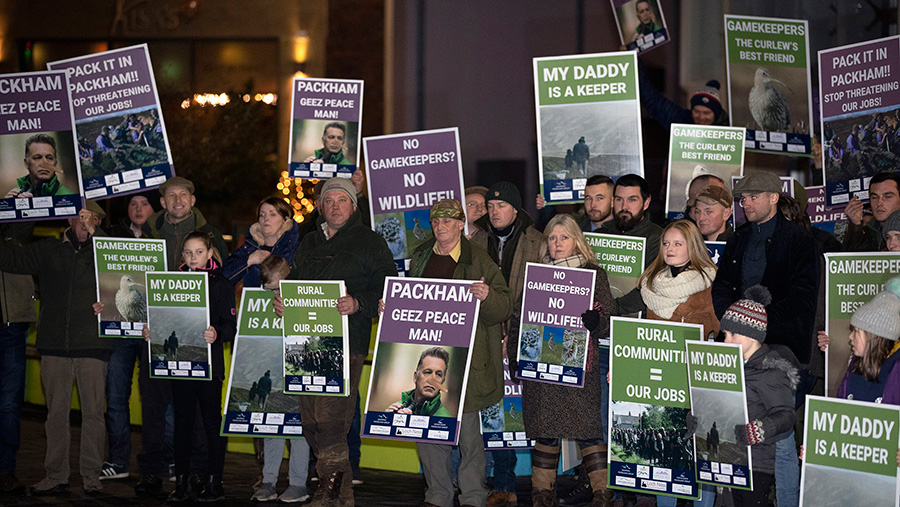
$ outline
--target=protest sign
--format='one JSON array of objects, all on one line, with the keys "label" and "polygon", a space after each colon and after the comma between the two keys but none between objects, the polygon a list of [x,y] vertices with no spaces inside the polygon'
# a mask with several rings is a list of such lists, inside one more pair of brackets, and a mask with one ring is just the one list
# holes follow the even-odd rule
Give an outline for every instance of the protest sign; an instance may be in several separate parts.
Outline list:
[{"label": "protest sign", "polygon": [[290,281],[282,280],[279,285],[284,307],[284,336],[283,359],[284,392],[290,394],[349,396],[349,338],[348,317],[339,313],[336,308],[337,300],[346,294],[344,281]]},{"label": "protest sign", "polygon": [[462,168],[459,146],[458,128],[443,129],[363,138],[367,166],[369,201],[373,230],[385,239],[397,266],[398,273],[402,276],[408,273],[411,254],[417,246],[431,238],[430,210],[434,203],[443,199],[454,199],[463,203],[464,195]]},{"label": "protest sign", "polygon": [[297,77],[293,79],[289,155],[291,178],[325,179],[333,177],[350,177],[358,167],[363,99],[363,80],[352,80]]},{"label": "protest sign", "polygon": [[828,398],[808,395],[806,399],[804,434],[805,457],[802,462],[800,496],[800,505],[806,507],[829,505],[864,505],[874,507],[897,507],[900,503],[900,485],[896,458],[899,446],[900,410],[898,406]]},{"label": "protest sign", "polygon": [[687,340],[702,340],[702,325],[611,317],[610,404],[608,438],[609,448],[609,486],[617,489],[694,499],[699,498],[700,490],[696,480],[693,436],[686,438],[686,416],[691,407],[685,346]]},{"label": "protest sign", "polygon": [[165,241],[161,239],[115,238],[93,236],[95,276],[97,281],[97,301],[103,303],[103,311],[97,315],[100,337],[140,338],[143,327],[147,322],[147,303],[145,277],[145,272],[154,271],[165,271],[166,253]]},{"label": "protest sign", "polygon": [[480,303],[469,291],[471,285],[479,282],[430,279],[387,277],[383,294],[384,310],[378,324],[376,344],[363,424],[363,437],[456,445],[467,387],[469,367]]},{"label": "protest sign", "polygon": [[844,205],[854,195],[863,200],[868,200],[869,179],[884,168],[900,166],[900,159],[891,136],[894,131],[894,110],[900,106],[900,84],[897,77],[900,73],[900,35],[819,51],[819,70],[823,163],[827,205]]},{"label": "protest sign", "polygon": [[276,436],[282,438],[297,438],[303,435],[297,399],[284,393],[284,378],[282,366],[283,343],[282,328],[283,318],[275,315],[272,304],[275,293],[263,289],[243,288],[239,309],[237,332],[232,349],[232,359],[227,388],[225,408],[221,431],[222,436]]},{"label": "protest sign", "polygon": [[844,212],[844,206],[828,206],[826,203],[826,194],[824,186],[815,186],[811,187],[805,187],[808,201],[807,210],[812,226],[833,234],[837,235],[842,232],[838,224],[843,223],[844,229],[848,220]]},{"label": "protest sign", "polygon": [[208,281],[206,272],[163,272],[146,272],[148,311],[148,325],[150,329],[150,338],[148,345],[151,378],[168,378],[198,380],[211,380],[211,346],[204,341],[203,333],[210,325],[208,306]]},{"label": "protest sign", "polygon": [[528,449],[533,448],[535,444],[534,440],[528,438],[525,433],[522,398],[522,385],[511,380],[508,369],[509,365],[504,350],[504,396],[500,402],[479,411],[481,423],[481,430],[485,450],[516,449]]},{"label": "protest sign", "polygon": [[708,252],[711,258],[714,263],[718,267],[720,259],[724,253],[726,242],[724,241],[706,241],[705,243]]},{"label": "protest sign", "polygon": [[[607,272],[612,298],[618,298],[627,294],[637,287],[638,280],[645,267],[646,238],[594,233],[584,233],[585,239],[595,254],[597,264]],[[609,342],[608,336],[600,339],[600,346],[608,348]]]},{"label": "protest sign", "polygon": [[49,63],[49,69],[66,71],[70,80],[71,99],[74,112],[78,157],[85,197],[91,199],[103,199],[156,187],[174,174],[172,159],[147,45],[143,44]]},{"label": "protest sign", "polygon": [[826,352],[825,385],[825,396],[835,396],[852,354],[848,340],[849,334],[850,319],[856,310],[884,289],[885,282],[900,273],[900,254],[887,252],[880,253],[868,252],[858,253],[825,253],[826,270],[825,275],[825,301],[826,309],[825,332],[831,338]]},{"label": "protest sign", "polygon": [[0,75],[0,111],[7,119],[0,124],[0,151],[3,155],[0,173],[0,196],[0,222],[67,218],[77,216],[82,204],[81,177],[76,159],[74,124],[68,88],[68,78],[64,72],[32,72],[28,73]]},{"label": "protest sign", "polygon": [[669,41],[669,36],[664,16],[658,0],[610,0],[616,20],[621,42],[629,50],[637,50],[639,54],[645,52]]},{"label": "protest sign", "polygon": [[751,461],[750,446],[738,445],[735,440],[734,429],[736,425],[745,425],[749,422],[744,384],[743,359],[740,345],[723,343],[686,341],[692,415],[697,418],[697,428],[695,434],[697,474],[698,482],[714,485],[752,490]]},{"label": "protest sign", "polygon": [[643,176],[643,160],[640,104],[638,98],[637,69],[637,55],[633,51],[537,58],[533,58],[537,127],[540,191],[548,204],[580,203],[584,196],[585,182],[593,175],[603,174],[614,179],[626,174],[637,174]]},{"label": "protest sign", "polygon": [[592,308],[596,270],[527,263],[526,268],[520,323],[519,345],[517,354],[518,368],[517,375],[520,379],[579,387],[584,386],[584,370],[586,366],[589,332],[582,323],[581,314]]},{"label": "protest sign", "polygon": [[[740,203],[740,196],[736,196],[732,208],[732,217],[735,230],[742,224],[746,222],[746,217],[744,213],[743,208]],[[793,179],[788,176],[779,176],[783,186],[780,193],[794,197],[794,190]],[[737,184],[741,177],[734,176],[736,177],[732,177],[732,188]]]},{"label": "protest sign", "polygon": [[[709,175],[716,176],[725,183],[730,192],[732,177],[740,177],[743,173],[745,128],[673,124],[670,131],[666,210],[669,220],[684,218],[691,185],[698,177]],[[694,196],[702,191],[695,189]],[[704,187],[695,186],[699,189]]]},{"label": "protest sign", "polygon": [[804,20],[779,19],[745,16],[725,15],[726,62],[728,75],[729,111],[732,126],[747,127],[746,149],[790,155],[809,155],[811,151],[812,99],[809,62],[808,22]]}]

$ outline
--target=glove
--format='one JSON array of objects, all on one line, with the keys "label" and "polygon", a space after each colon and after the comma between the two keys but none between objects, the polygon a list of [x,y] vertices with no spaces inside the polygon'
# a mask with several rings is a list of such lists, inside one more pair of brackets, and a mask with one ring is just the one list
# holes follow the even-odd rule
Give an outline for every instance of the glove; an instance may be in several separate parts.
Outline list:
[{"label": "glove", "polygon": [[585,328],[592,332],[597,329],[600,324],[600,313],[596,310],[592,309],[585,312],[581,314],[582,322]]},{"label": "glove", "polygon": [[510,378],[510,380],[516,384],[520,384],[522,380],[518,378],[517,374],[518,368],[518,364],[516,358],[509,358],[507,367]]},{"label": "glove", "polygon": [[755,420],[745,425],[741,424],[735,425],[735,433],[736,443],[741,446],[754,445],[764,441],[764,431],[762,422],[758,420]]},{"label": "glove", "polygon": [[685,416],[686,431],[685,438],[689,438],[693,436],[698,428],[699,424],[699,419],[690,412],[687,412]]}]

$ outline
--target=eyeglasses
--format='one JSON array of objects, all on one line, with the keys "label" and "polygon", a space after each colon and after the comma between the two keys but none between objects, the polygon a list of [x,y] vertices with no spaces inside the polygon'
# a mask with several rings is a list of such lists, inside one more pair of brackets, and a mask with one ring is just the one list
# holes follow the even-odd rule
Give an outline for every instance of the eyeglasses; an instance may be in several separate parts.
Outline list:
[{"label": "eyeglasses", "polygon": [[737,201],[739,205],[743,208],[745,204],[745,202],[749,200],[752,203],[756,203],[761,196],[762,198],[762,193],[755,193],[757,194],[752,194],[747,197],[740,197]]},{"label": "eyeglasses", "polygon": [[466,205],[468,208],[472,208],[478,210],[482,210],[486,209],[486,208],[485,204],[473,201],[471,202],[467,202]]}]

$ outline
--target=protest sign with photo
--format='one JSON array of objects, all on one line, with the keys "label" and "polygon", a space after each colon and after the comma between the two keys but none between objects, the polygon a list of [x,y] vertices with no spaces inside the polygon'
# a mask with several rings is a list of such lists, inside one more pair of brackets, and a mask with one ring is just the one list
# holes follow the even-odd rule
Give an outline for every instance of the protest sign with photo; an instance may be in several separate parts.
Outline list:
[{"label": "protest sign with photo", "polygon": [[826,203],[826,192],[824,186],[814,186],[812,187],[805,187],[808,201],[807,210],[812,226],[833,234],[839,237],[838,239],[842,238],[848,220],[845,214],[843,205],[835,206],[828,206]]},{"label": "protest sign with photo", "polygon": [[644,175],[641,129],[641,112],[638,96],[637,55],[633,51],[537,58],[533,58],[537,128],[540,192],[548,204],[580,203],[584,196],[585,182],[593,175],[603,174],[615,180],[625,174]]},{"label": "protest sign with photo", "polygon": [[658,0],[610,0],[616,20],[621,42],[628,50],[636,50],[640,53],[650,50],[670,40],[664,16]]},{"label": "protest sign with photo", "polygon": [[98,316],[100,337],[141,338],[142,329],[147,322],[147,303],[145,273],[152,271],[165,271],[166,247],[164,239],[149,239],[99,237],[93,236],[95,274],[97,282],[97,301],[103,303],[103,309]]},{"label": "protest sign with photo", "polygon": [[281,280],[280,291],[284,305],[284,325],[283,372],[285,393],[334,396],[349,396],[349,340],[348,317],[339,313],[336,308],[337,300],[346,294],[344,281],[293,281]]},{"label": "protest sign with photo", "polygon": [[743,174],[745,128],[673,124],[670,132],[666,210],[669,220],[684,218],[687,202],[691,194],[695,196],[704,188],[696,185],[695,192],[690,192],[692,183],[700,177],[710,175],[718,177],[730,191],[732,178]]},{"label": "protest sign with photo", "polygon": [[[618,298],[627,294],[637,287],[638,280],[645,267],[645,251],[646,238],[594,233],[584,233],[585,239],[595,254],[597,264],[607,272],[612,298]],[[600,340],[600,346],[608,348],[609,340],[607,336]],[[636,317],[639,315],[628,315]]]},{"label": "protest sign with photo", "polygon": [[74,119],[70,103],[69,81],[64,71],[0,75],[0,108],[7,120],[0,125],[0,152],[2,159],[0,174],[0,196],[0,222],[52,219],[76,217],[83,204],[81,178],[76,156]]},{"label": "protest sign with photo", "polygon": [[504,354],[504,396],[500,402],[479,411],[481,422],[481,430],[485,450],[514,449],[529,449],[534,447],[536,441],[529,439],[525,432],[522,399],[522,385],[511,380],[508,368],[508,360]]},{"label": "protest sign with photo", "polygon": [[146,283],[150,337],[148,344],[151,378],[166,378],[196,380],[211,380],[211,346],[204,340],[203,333],[210,325],[208,306],[208,280],[206,272],[161,272],[146,272]]},{"label": "protest sign with photo", "polygon": [[800,496],[800,506],[815,507],[826,505],[864,505],[874,507],[897,507],[900,503],[900,483],[896,458],[900,444],[900,410],[899,406],[829,398],[807,395],[806,400],[804,434],[805,457],[802,462]]},{"label": "protest sign with photo", "polygon": [[610,403],[608,438],[609,445],[609,487],[643,493],[697,499],[701,493],[696,478],[693,436],[687,436],[686,416],[691,407],[685,344],[687,340],[701,341],[703,330],[702,325],[611,317]]},{"label": "protest sign with photo", "polygon": [[221,434],[225,436],[270,436],[284,438],[302,438],[302,426],[296,398],[284,393],[284,378],[282,366],[283,337],[282,332],[283,319],[275,314],[273,307],[274,292],[263,289],[244,288],[241,297],[238,316],[237,333],[232,348],[232,355]]},{"label": "protest sign with photo", "polygon": [[91,199],[103,199],[157,187],[174,174],[170,149],[147,44],[143,44],[49,63],[48,68],[65,71],[69,74],[72,105],[74,112],[78,157],[85,197]]},{"label": "protest sign with photo", "polygon": [[468,374],[480,303],[470,292],[470,285],[480,282],[414,278],[387,277],[383,294],[384,310],[378,324],[376,343],[363,423],[363,437],[456,445],[458,439],[458,431],[464,405]]},{"label": "protest sign with photo", "polygon": [[735,425],[745,425],[749,422],[748,417],[744,378],[742,350],[739,344],[686,341],[692,415],[697,418],[697,428],[695,434],[697,474],[698,482],[741,489],[752,490],[751,459],[750,446],[737,445],[734,434]]},{"label": "protest sign with photo", "polygon": [[297,77],[293,81],[289,153],[290,175],[294,178],[326,179],[333,177],[350,177],[357,168],[359,159],[363,97],[363,81],[355,80]]},{"label": "protest sign with photo", "polygon": [[825,396],[835,396],[852,354],[848,338],[850,331],[850,320],[854,312],[884,289],[884,284],[891,278],[900,274],[900,253],[881,252],[862,252],[858,253],[825,253],[825,302],[826,308],[825,331],[830,340],[826,353],[825,382]]},{"label": "protest sign with photo", "polygon": [[885,168],[896,168],[900,163],[900,147],[895,143],[897,124],[896,110],[900,107],[900,85],[897,77],[900,73],[900,35],[819,51],[819,70],[823,166],[828,206],[846,204],[853,195],[867,201],[870,178]]},{"label": "protest sign with photo", "polygon": [[518,367],[517,376],[526,381],[536,381],[569,386],[580,387],[584,386],[584,370],[586,366],[589,332],[582,323],[581,314],[592,308],[596,270],[528,263],[526,267],[520,324],[519,345],[517,355]]},{"label": "protest sign with photo", "polygon": [[728,75],[729,113],[732,126],[747,128],[746,149],[790,155],[807,155],[811,154],[812,99],[809,63],[808,21],[804,20],[779,19],[745,16],[725,15],[726,62]]},{"label": "protest sign with photo", "polygon": [[373,230],[385,239],[397,266],[398,273],[403,276],[408,273],[411,255],[415,248],[432,237],[430,210],[434,203],[443,199],[453,199],[462,202],[464,198],[464,188],[459,143],[458,128],[443,129],[363,138],[366,162],[369,201]]}]

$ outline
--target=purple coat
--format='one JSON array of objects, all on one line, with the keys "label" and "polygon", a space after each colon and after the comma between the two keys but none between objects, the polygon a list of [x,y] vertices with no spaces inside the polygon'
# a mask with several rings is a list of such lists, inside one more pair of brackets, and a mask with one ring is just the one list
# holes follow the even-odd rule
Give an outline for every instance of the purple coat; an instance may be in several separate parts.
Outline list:
[{"label": "purple coat", "polygon": [[852,367],[859,358],[854,356],[851,361],[838,389],[837,397],[847,399],[852,395],[853,399],[861,401],[875,401],[881,397],[881,404],[900,405],[900,363],[897,359],[899,355],[896,350],[893,354],[889,356],[882,368],[879,378],[885,378],[884,382],[875,383],[867,381],[860,373],[851,373]]}]

